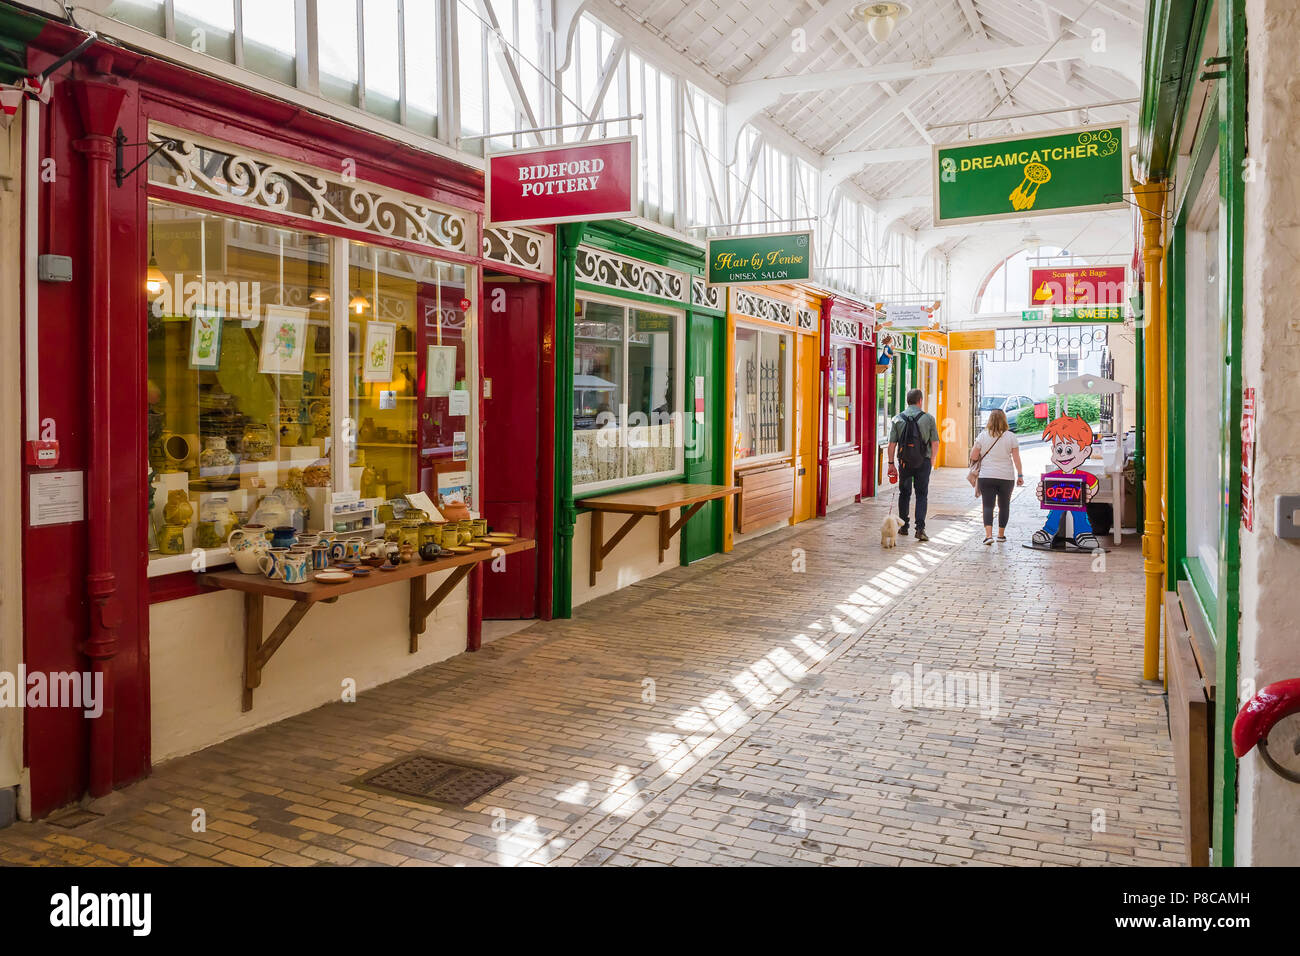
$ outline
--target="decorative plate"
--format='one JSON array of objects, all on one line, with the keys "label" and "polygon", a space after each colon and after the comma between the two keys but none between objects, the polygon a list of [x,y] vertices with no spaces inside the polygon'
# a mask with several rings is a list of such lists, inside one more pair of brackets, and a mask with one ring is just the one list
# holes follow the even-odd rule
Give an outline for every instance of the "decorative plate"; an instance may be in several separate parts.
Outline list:
[{"label": "decorative plate", "polygon": [[347,571],[333,570],[328,570],[315,573],[314,578],[317,582],[328,584],[335,584],[345,582],[353,577],[352,573]]}]

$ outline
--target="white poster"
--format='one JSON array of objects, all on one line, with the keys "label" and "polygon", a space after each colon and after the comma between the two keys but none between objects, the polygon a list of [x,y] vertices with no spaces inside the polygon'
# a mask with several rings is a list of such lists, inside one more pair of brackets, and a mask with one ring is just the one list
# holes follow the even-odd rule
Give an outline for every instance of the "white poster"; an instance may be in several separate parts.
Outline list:
[{"label": "white poster", "polygon": [[470,414],[470,394],[468,390],[459,390],[453,389],[448,392],[449,402],[448,414],[451,416],[466,416]]},{"label": "white poster", "polygon": [[56,472],[34,473],[30,474],[29,495],[29,526],[34,527],[80,522],[84,519],[84,474],[81,470]]}]

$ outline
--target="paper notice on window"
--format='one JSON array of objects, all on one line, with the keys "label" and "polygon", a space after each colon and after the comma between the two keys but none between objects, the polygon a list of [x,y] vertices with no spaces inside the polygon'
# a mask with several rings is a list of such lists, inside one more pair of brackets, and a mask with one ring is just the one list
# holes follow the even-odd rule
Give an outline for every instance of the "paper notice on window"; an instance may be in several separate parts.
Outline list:
[{"label": "paper notice on window", "polygon": [[452,455],[452,460],[457,461],[467,460],[468,455],[468,444],[466,438],[466,432],[458,432],[453,432]]},{"label": "paper notice on window", "polygon": [[79,470],[30,474],[29,497],[29,525],[33,527],[80,522],[84,520],[84,473]]},{"label": "paper notice on window", "polygon": [[448,391],[449,406],[448,414],[452,416],[466,416],[470,414],[470,394],[468,390],[461,390],[453,389]]}]

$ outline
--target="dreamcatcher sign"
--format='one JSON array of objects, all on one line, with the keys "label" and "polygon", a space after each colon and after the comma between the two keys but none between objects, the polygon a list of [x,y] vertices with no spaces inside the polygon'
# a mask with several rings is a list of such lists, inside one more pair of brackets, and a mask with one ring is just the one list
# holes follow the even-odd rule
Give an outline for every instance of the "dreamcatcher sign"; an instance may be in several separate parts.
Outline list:
[{"label": "dreamcatcher sign", "polygon": [[1025,217],[1054,213],[1091,211],[1125,207],[1124,190],[1127,148],[1124,125],[1109,127],[1079,127],[1031,137],[968,140],[952,145],[936,145],[933,151],[934,225],[940,225]]}]

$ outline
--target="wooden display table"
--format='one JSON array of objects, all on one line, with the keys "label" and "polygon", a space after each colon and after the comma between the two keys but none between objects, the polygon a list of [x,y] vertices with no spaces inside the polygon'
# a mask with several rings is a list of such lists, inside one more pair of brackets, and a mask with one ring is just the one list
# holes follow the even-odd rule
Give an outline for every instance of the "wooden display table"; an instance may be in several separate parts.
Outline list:
[{"label": "wooden display table", "polygon": [[[603,560],[644,516],[659,515],[659,562],[663,563],[671,538],[709,501],[739,494],[740,487],[721,485],[670,483],[640,489],[578,500],[575,505],[592,511],[590,550],[590,585],[595,586],[597,573],[603,568]],[[630,516],[606,543],[603,539],[603,516],[606,512],[624,514]],[[675,508],[684,509],[677,521],[670,523],[670,511]]]},{"label": "wooden display table", "polygon": [[[410,581],[409,607],[410,653],[417,653],[427,617],[475,567],[498,556],[533,549],[536,543],[530,539],[516,539],[512,543],[426,562],[417,558],[390,571],[372,569],[371,573],[339,584],[325,584],[310,580],[302,584],[292,585],[257,574],[244,574],[234,569],[201,574],[198,581],[202,586],[245,592],[245,671],[242,709],[246,712],[252,708],[253,690],[260,686],[262,670],[315,603],[334,603],[342,596],[402,581]],[[263,639],[263,603],[266,596],[295,602],[269,636]],[[452,572],[433,594],[426,597],[426,575],[448,570]]]}]

